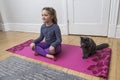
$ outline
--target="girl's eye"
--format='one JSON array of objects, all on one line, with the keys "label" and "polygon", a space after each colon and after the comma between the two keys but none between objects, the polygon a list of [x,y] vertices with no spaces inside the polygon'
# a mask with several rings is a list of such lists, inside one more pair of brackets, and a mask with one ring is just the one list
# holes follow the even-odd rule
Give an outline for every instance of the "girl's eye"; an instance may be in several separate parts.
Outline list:
[{"label": "girl's eye", "polygon": [[46,13],[44,16],[48,16]]},{"label": "girl's eye", "polygon": [[49,16],[46,14],[42,14],[42,16]]}]

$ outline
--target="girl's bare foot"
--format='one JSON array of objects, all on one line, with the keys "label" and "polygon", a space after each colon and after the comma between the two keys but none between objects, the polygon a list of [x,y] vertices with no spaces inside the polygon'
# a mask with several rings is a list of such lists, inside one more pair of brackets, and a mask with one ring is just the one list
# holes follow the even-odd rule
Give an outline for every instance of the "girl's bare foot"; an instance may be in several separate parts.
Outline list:
[{"label": "girl's bare foot", "polygon": [[35,52],[34,55],[36,56],[40,55],[39,54]]},{"label": "girl's bare foot", "polygon": [[57,59],[58,58],[54,57],[53,60],[56,61]]},{"label": "girl's bare foot", "polygon": [[55,61],[56,61],[56,57],[54,55],[48,54],[47,53],[46,57],[50,58]]}]

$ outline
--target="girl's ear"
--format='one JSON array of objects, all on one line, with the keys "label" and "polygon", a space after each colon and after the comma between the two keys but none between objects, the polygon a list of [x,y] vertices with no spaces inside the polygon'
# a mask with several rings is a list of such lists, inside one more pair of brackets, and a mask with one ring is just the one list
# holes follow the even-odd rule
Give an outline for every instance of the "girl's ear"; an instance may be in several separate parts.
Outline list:
[{"label": "girl's ear", "polygon": [[54,17],[55,16],[51,15],[51,19],[54,19]]}]

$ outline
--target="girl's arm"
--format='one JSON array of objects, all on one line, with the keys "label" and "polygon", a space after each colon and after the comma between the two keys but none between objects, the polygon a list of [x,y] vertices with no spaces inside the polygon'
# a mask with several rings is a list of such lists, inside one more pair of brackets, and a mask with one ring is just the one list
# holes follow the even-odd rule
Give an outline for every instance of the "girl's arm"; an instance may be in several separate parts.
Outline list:
[{"label": "girl's arm", "polygon": [[56,41],[51,44],[51,47],[52,45],[55,49],[57,45],[61,44],[62,40],[61,36],[61,32],[59,26],[57,26],[59,25],[55,26],[55,29]]},{"label": "girl's arm", "polygon": [[44,38],[44,36],[42,32],[42,30],[41,28],[40,36],[32,42],[36,44],[41,42]]}]

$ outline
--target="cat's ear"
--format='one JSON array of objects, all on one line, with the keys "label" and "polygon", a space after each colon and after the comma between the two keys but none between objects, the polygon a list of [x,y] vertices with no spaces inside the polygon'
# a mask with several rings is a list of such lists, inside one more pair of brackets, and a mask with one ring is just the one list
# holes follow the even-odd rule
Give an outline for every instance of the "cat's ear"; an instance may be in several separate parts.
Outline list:
[{"label": "cat's ear", "polygon": [[84,37],[80,37],[80,38],[82,41]]},{"label": "cat's ear", "polygon": [[87,37],[86,39],[88,42],[90,38]]}]

